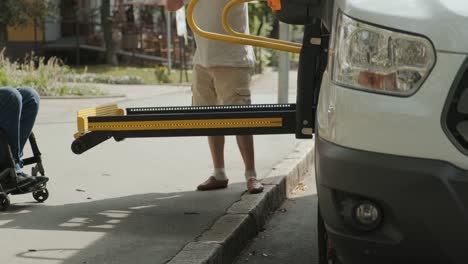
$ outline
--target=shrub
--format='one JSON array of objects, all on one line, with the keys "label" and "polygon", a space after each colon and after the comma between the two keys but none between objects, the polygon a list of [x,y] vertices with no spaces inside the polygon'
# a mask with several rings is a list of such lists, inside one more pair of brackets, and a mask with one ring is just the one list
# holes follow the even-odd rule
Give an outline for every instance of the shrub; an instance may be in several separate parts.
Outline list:
[{"label": "shrub", "polygon": [[127,75],[118,77],[109,75],[89,73],[78,74],[74,73],[71,73],[64,76],[64,80],[68,82],[85,83],[89,83],[112,84],[118,84],[137,85],[144,84],[143,79],[137,76],[129,76]]},{"label": "shrub", "polygon": [[169,83],[170,81],[169,75],[169,71],[167,67],[162,65],[160,65],[155,68],[155,74],[156,78],[160,84],[163,83]]},{"label": "shrub", "polygon": [[6,75],[4,70],[1,67],[0,69],[0,87],[4,86],[8,86],[8,79]]},{"label": "shrub", "polygon": [[9,86],[13,87],[30,86],[35,88],[41,96],[72,95],[93,95],[97,94],[101,95],[105,93],[97,89],[77,86],[72,86],[64,84],[64,77],[69,71],[69,67],[64,67],[59,59],[55,58],[51,58],[47,61],[42,57],[38,57],[33,54],[29,55],[21,63],[17,61],[13,62],[4,56],[4,52],[0,51],[0,86]]}]

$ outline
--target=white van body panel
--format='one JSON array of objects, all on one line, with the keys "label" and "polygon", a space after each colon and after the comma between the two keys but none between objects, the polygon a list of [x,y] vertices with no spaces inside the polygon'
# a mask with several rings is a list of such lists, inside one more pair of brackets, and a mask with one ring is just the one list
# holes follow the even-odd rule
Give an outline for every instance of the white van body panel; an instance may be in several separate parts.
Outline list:
[{"label": "white van body panel", "polygon": [[317,129],[321,137],[338,145],[354,149],[403,156],[446,161],[463,169],[468,169],[468,157],[459,150],[449,139],[442,127],[442,115],[448,94],[463,64],[468,58],[468,1],[462,0],[335,0],[335,18],[339,10],[354,18],[393,30],[410,32],[425,36],[432,41],[436,49],[436,63],[431,73],[420,89],[411,97],[398,97],[345,88],[334,84],[328,71],[324,74],[317,112]]},{"label": "white van body panel", "polygon": [[441,123],[442,113],[450,88],[467,56],[459,54],[447,53],[437,53],[438,60],[432,72],[424,84],[417,93],[410,97],[398,97],[372,93],[351,89],[335,85],[331,81],[328,71],[324,76],[317,112],[317,124],[320,137],[339,145],[355,149],[402,156],[440,160],[446,161],[464,169],[468,169],[468,157],[455,147],[444,132]]}]

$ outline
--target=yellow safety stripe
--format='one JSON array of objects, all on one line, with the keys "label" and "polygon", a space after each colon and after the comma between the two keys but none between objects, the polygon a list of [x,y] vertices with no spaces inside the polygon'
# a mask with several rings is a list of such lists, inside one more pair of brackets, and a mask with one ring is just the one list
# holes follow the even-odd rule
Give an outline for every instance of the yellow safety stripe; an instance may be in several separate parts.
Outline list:
[{"label": "yellow safety stripe", "polygon": [[228,128],[245,128],[276,127],[282,127],[283,123],[283,118],[242,118],[240,119],[215,119],[183,120],[146,121],[131,121],[109,122],[90,122],[88,125],[89,131],[132,131],[155,130],[169,130],[192,129],[205,129]]},{"label": "yellow safety stripe", "polygon": [[202,30],[194,21],[193,13],[194,9],[197,4],[199,0],[191,0],[187,8],[187,21],[193,32],[201,36],[206,38],[229,42],[238,44],[256,46],[278,50],[296,53],[300,53],[301,48],[293,45],[279,43],[275,40],[267,39],[268,40],[260,39],[254,39],[251,37],[248,38],[244,37],[215,33]]},{"label": "yellow safety stripe", "polygon": [[241,33],[233,30],[228,21],[228,15],[233,6],[244,3],[249,2],[254,0],[231,0],[225,7],[223,11],[222,18],[222,25],[226,32],[234,36],[250,39],[258,40],[262,41],[266,41],[283,45],[287,45],[291,47],[291,49],[297,50],[297,53],[299,53],[302,47],[302,44],[298,43],[281,40],[269,38]]}]

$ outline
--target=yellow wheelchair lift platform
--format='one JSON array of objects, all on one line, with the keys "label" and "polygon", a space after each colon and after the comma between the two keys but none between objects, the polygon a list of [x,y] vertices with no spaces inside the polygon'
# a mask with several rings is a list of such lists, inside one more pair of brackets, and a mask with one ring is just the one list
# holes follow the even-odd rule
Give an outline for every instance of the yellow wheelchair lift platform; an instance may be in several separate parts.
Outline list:
[{"label": "yellow wheelchair lift platform", "polygon": [[[309,22],[309,12],[304,11],[302,6],[298,9],[296,4],[294,8],[304,13],[305,29],[303,44],[243,34],[235,31],[228,24],[227,15],[234,5],[249,2],[253,0],[231,0],[224,9],[221,22],[227,34],[207,32],[197,26],[193,17],[193,11],[199,0],[191,0],[187,10],[187,21],[194,32],[202,37],[239,44],[256,46],[301,54],[298,82],[297,104],[269,104],[214,106],[147,107],[122,109],[115,105],[86,109],[78,111],[77,125],[78,129],[71,147],[74,153],[80,154],[111,138],[120,141],[127,138],[196,136],[233,135],[284,134],[296,134],[296,138],[311,138],[315,122],[315,103],[318,95],[316,87],[320,85],[322,73],[325,69],[328,44],[328,38],[318,43],[311,39],[321,39],[322,35],[320,22]],[[278,6],[287,7],[291,0],[270,0],[278,12]],[[296,21],[297,15],[292,16]],[[289,10],[281,10],[287,13]]]},{"label": "yellow wheelchair lift platform", "polygon": [[78,131],[72,144],[72,151],[78,155],[112,137],[118,141],[126,138],[155,137],[205,136],[212,135],[239,135],[262,134],[286,134],[295,133],[295,104],[277,104],[273,105],[263,104],[259,105],[206,106],[198,107],[187,106],[175,107],[153,107],[120,109],[115,105],[81,110],[78,114]]}]

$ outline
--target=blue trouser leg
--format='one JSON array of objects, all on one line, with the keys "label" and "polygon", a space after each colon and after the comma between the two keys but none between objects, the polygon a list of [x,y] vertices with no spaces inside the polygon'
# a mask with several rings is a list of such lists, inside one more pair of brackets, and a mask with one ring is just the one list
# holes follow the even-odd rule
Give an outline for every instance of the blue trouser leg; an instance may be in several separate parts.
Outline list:
[{"label": "blue trouser leg", "polygon": [[[17,164],[21,164],[21,159],[22,151],[32,130],[38,112],[39,104],[39,97],[36,91],[31,88],[20,88],[16,89],[10,88],[0,88],[0,126],[5,132],[8,138],[12,151],[13,156]],[[0,155],[0,159],[4,159],[4,154],[3,151]]]},{"label": "blue trouser leg", "polygon": [[29,87],[22,88],[17,88],[22,97],[22,109],[20,121],[19,142],[19,157],[23,156],[22,155],[22,151],[33,129],[38,112],[39,108],[40,100],[38,93],[33,89]]}]

